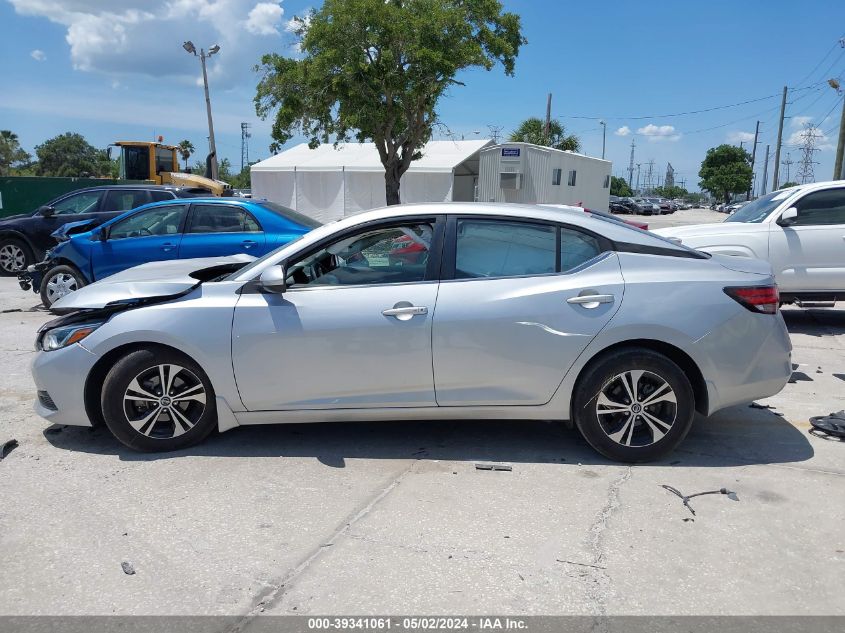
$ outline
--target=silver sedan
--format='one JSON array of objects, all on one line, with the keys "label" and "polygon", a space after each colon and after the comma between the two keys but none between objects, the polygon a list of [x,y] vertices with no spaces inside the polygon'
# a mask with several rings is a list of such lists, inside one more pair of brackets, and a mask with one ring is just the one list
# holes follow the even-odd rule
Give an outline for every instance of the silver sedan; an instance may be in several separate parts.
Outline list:
[{"label": "silver sedan", "polygon": [[214,432],[242,425],[288,422],[443,419],[569,419],[595,449],[612,459],[635,462],[660,458],[679,444],[690,429],[696,412],[706,416],[720,409],[778,393],[791,375],[790,340],[778,308],[778,294],[768,264],[755,259],[708,256],[611,219],[539,206],[453,203],[402,206],[368,212],[322,227],[256,261],[243,257],[147,263],[86,287],[58,301],[52,310],[63,315],[39,331],[33,372],[38,391],[37,412],[52,422],[74,425],[105,424],[118,440],[139,451],[173,450],[195,444]]}]

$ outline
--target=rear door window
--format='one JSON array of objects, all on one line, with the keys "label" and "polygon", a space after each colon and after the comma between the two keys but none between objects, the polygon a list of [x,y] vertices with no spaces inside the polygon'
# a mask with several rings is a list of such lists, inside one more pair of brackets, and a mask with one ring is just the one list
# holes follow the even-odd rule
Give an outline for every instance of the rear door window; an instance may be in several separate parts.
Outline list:
[{"label": "rear door window", "polygon": [[790,225],[794,226],[817,225],[834,225],[845,224],[845,188],[839,188],[820,191],[809,194],[798,201],[796,205],[799,214]]},{"label": "rear door window", "polygon": [[194,205],[188,233],[248,233],[261,232],[262,228],[255,218],[243,208],[226,205],[211,205],[197,204]]},{"label": "rear door window", "polygon": [[106,193],[101,209],[104,212],[110,212],[131,210],[149,202],[147,192],[143,190],[111,190]]},{"label": "rear door window", "polygon": [[544,274],[556,272],[556,229],[549,225],[489,220],[459,220],[457,228],[455,277],[461,279],[470,278],[503,277]]}]

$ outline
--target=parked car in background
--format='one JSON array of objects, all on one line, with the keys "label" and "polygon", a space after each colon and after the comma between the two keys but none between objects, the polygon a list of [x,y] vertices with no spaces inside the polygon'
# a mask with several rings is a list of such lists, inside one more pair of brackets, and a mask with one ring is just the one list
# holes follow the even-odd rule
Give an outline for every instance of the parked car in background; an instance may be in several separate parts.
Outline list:
[{"label": "parked car in background", "polygon": [[643,230],[648,230],[648,224],[636,220],[619,218],[609,213],[586,208],[560,204],[549,203],[539,204],[540,207],[559,210],[570,213],[585,213],[600,217],[614,222],[621,223]]},{"label": "parked car in background", "polygon": [[630,208],[625,205],[620,201],[615,201],[611,200],[609,203],[609,210],[611,213],[626,214],[631,214]]},{"label": "parked car in background", "polygon": [[[653,461],[675,448],[689,432],[696,412],[703,415],[780,392],[792,373],[789,336],[778,310],[777,289],[765,261],[706,256],[615,220],[537,206],[455,203],[397,206],[358,214],[319,228],[256,261],[207,259],[144,264],[61,298],[53,308],[67,315],[46,325],[38,334],[32,367],[39,414],[55,424],[90,425],[101,421],[118,440],[138,451],[164,451],[184,448],[237,425],[294,422],[506,419],[571,420],[589,444],[608,458],[630,462]],[[414,263],[391,259],[390,253],[402,236],[420,245],[427,255]]]},{"label": "parked car in background", "polygon": [[740,202],[735,202],[731,204],[724,206],[722,211],[728,214],[732,214],[745,206],[749,202],[745,201],[738,201]]},{"label": "parked car in background", "polygon": [[51,234],[68,222],[87,221],[90,229],[127,211],[149,203],[199,195],[197,191],[173,186],[149,185],[137,184],[94,187],[79,189],[62,195],[52,200],[31,213],[0,219],[0,275],[8,276],[15,275],[43,258],[47,250],[56,244]]},{"label": "parked car in background", "polygon": [[632,214],[642,214],[643,211],[639,204],[632,198],[629,197],[620,199],[620,204],[626,206]]},{"label": "parked car in background", "polygon": [[651,200],[646,198],[636,198],[635,201],[640,208],[642,214],[647,215],[660,215],[661,211],[660,206]]},{"label": "parked car in background", "polygon": [[781,301],[811,306],[831,306],[834,302],[845,300],[845,180],[803,185],[773,192],[743,205],[721,223],[660,229],[655,232],[687,246],[713,254],[762,259],[770,262],[781,293]]},{"label": "parked car in background", "polygon": [[49,307],[59,298],[84,286],[134,266],[148,262],[246,253],[258,257],[305,234],[320,223],[294,211],[267,201],[253,201],[231,197],[227,198],[199,198],[151,204],[121,215],[92,230],[72,235],[49,252],[46,260],[19,274],[21,286],[39,292],[45,306]]}]

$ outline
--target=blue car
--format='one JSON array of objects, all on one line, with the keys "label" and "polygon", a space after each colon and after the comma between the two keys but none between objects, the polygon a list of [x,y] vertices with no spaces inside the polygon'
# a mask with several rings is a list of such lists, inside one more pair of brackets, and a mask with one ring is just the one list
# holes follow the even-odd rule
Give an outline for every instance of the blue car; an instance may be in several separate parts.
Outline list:
[{"label": "blue car", "polygon": [[152,261],[221,256],[244,253],[258,257],[305,234],[321,224],[292,210],[268,201],[227,198],[195,198],[149,204],[123,214],[90,231],[73,234],[69,231],[57,231],[57,238],[65,240],[48,252],[46,260],[33,266],[19,276],[21,287],[39,292],[46,307],[70,292],[128,268]]}]

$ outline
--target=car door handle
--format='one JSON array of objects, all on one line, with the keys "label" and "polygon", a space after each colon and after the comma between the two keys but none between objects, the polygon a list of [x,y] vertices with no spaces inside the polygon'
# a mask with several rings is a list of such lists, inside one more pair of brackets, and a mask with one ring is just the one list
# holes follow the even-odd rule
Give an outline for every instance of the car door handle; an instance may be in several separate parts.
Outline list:
[{"label": "car door handle", "polygon": [[612,303],[615,299],[614,295],[606,294],[590,294],[586,295],[580,295],[567,299],[567,303],[581,305],[590,308],[598,307],[599,304]]},{"label": "car door handle", "polygon": [[252,240],[246,240],[242,242],[242,244],[246,249],[250,248],[256,244],[256,242]]},{"label": "car door handle", "polygon": [[167,252],[172,250],[175,248],[175,244],[171,243],[166,243],[162,244],[161,249],[162,251]]},{"label": "car door handle", "polygon": [[395,317],[400,320],[407,320],[417,315],[424,315],[428,313],[428,308],[424,306],[405,306],[403,307],[396,307],[383,310],[382,315],[390,317]]}]

